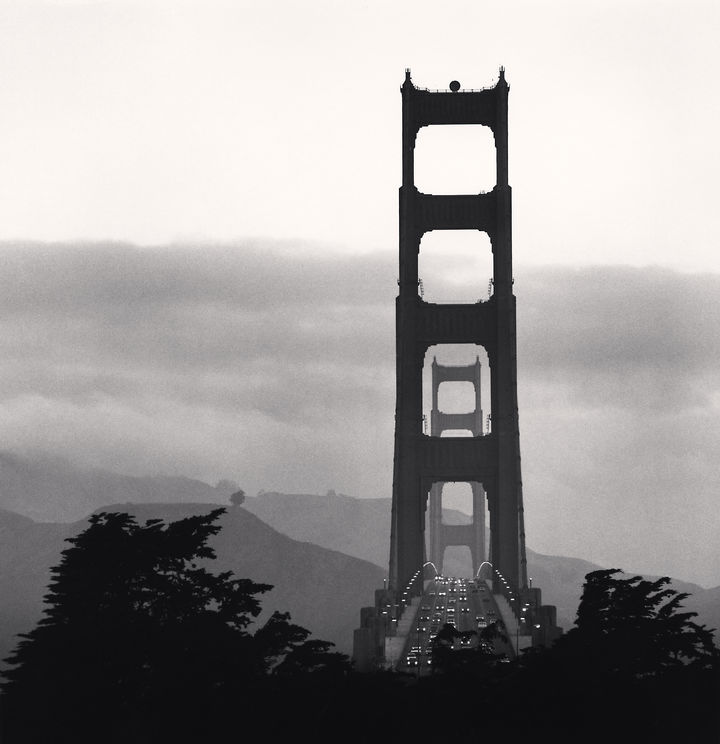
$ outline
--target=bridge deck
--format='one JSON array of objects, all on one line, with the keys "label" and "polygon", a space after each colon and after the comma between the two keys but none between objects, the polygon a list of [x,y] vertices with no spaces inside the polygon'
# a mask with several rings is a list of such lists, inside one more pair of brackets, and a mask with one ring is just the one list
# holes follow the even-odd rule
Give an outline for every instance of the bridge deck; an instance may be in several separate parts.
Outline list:
[{"label": "bridge deck", "polygon": [[453,625],[461,635],[454,642],[454,650],[477,648],[481,641],[479,635],[482,630],[495,623],[505,640],[499,637],[487,642],[485,650],[501,657],[514,658],[518,650],[531,646],[531,637],[519,634],[519,626],[507,600],[501,595],[493,595],[487,582],[480,580],[439,577],[426,583],[423,595],[414,598],[403,614],[395,637],[386,639],[386,657],[388,664],[399,671],[421,674],[432,672],[432,641],[445,624]]}]

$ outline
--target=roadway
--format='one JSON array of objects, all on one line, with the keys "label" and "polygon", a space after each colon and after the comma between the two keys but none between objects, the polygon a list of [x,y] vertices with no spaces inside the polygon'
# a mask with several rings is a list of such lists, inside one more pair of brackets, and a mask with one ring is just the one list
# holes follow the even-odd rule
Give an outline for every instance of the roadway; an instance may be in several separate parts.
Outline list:
[{"label": "roadway", "polygon": [[[478,647],[479,639],[477,633],[495,621],[504,633],[504,626],[499,609],[488,585],[484,580],[456,578],[438,576],[427,584],[406,640],[398,667],[402,671],[425,674],[431,671],[432,642],[445,623],[451,625],[460,633],[469,634],[455,639],[453,646],[455,650]],[[497,639],[486,646],[486,651],[512,658],[513,654],[511,644]]]}]

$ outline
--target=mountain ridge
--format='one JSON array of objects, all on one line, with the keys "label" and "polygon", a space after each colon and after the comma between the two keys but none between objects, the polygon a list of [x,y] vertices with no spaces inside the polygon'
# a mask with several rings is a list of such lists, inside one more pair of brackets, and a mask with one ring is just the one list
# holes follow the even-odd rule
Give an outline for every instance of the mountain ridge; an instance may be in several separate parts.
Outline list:
[{"label": "mountain ridge", "polygon": [[[295,538],[323,544],[328,547],[341,546],[344,551],[385,568],[389,553],[391,499],[359,499],[330,492],[324,496],[309,494],[283,494],[279,492],[263,492],[254,497],[246,498],[243,506],[277,529]],[[567,630],[573,625],[585,576],[588,572],[606,568],[580,558],[540,554],[527,547],[528,573],[533,579],[533,585],[541,589],[543,602],[557,606],[559,624]],[[672,577],[672,589],[691,594],[683,605],[689,610],[697,612],[700,621],[720,630],[720,586],[707,589],[693,583]],[[460,565],[449,549],[446,555],[444,572],[452,575]],[[469,517],[461,512],[443,510],[443,519],[449,522],[468,521]],[[343,522],[350,520],[351,515],[355,522],[352,532],[342,528]],[[366,500],[373,503],[365,510],[361,506]],[[624,571],[625,574],[641,573]]]},{"label": "mountain ridge", "polygon": [[[0,578],[9,572],[15,577],[5,581],[3,596],[14,597],[14,607],[5,602],[4,615],[38,616],[38,603],[47,582],[49,562],[53,555],[59,560],[56,542],[65,538],[92,512],[111,509],[127,511],[134,504],[136,508],[164,507],[168,513],[178,509],[211,508],[228,499],[236,484],[223,480],[215,487],[194,479],[176,476],[128,476],[101,470],[84,470],[66,461],[47,457],[34,459],[4,451],[0,453],[0,516],[6,508],[5,518],[0,518]],[[390,535],[390,498],[357,498],[330,491],[326,494],[283,494],[274,490],[247,497],[241,508],[284,536],[371,563],[378,579],[374,588],[380,588],[387,571]],[[557,606],[559,623],[567,629],[573,623],[585,574],[602,567],[579,558],[543,555],[527,549],[529,574],[543,593],[543,601]],[[701,621],[720,628],[720,586],[708,589],[674,578],[673,589],[692,593],[685,607],[699,613]],[[452,523],[468,522],[468,514],[446,509],[443,519]],[[445,562],[446,574],[459,570],[457,555],[448,550]],[[356,615],[361,605],[373,602],[371,592],[369,597],[354,601]],[[26,584],[35,588],[38,598],[31,601],[24,590]],[[33,537],[24,541],[23,535],[31,532]]]},{"label": "mountain ridge", "polygon": [[[360,605],[372,604],[374,590],[382,585],[383,572],[380,568],[366,561],[313,544],[295,540],[277,531],[249,512],[240,508],[207,503],[159,504],[122,504],[104,506],[100,511],[120,511],[129,513],[141,521],[158,518],[172,521],[220,507],[227,510],[217,519],[222,530],[208,541],[218,556],[208,564],[213,571],[232,571],[236,576],[273,585],[273,590],[261,596],[263,611],[260,622],[275,610],[290,612],[294,622],[311,630],[315,637],[335,643],[338,649],[346,653],[351,651],[353,629],[357,625]],[[29,632],[40,619],[51,568],[59,563],[66,539],[82,530],[87,524],[87,519],[72,523],[39,523],[0,509],[0,596],[6,598],[0,611],[0,659],[4,659],[15,646],[17,633]],[[12,534],[16,535],[14,540],[4,540]]]}]

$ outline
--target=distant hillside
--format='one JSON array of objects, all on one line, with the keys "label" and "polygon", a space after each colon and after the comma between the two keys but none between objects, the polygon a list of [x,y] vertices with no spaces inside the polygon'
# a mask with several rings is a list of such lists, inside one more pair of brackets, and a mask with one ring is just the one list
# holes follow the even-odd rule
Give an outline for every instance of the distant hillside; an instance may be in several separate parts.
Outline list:
[{"label": "distant hillside", "polygon": [[[9,617],[18,612],[24,617],[25,610],[16,609],[24,602],[37,603],[32,591],[23,592],[26,584],[42,594],[47,570],[60,550],[52,540],[60,541],[77,529],[77,525],[47,524],[43,528],[29,520],[22,522],[18,514],[43,522],[72,522],[82,519],[95,510],[115,504],[127,510],[127,503],[166,504],[168,508],[179,508],[178,503],[210,505],[227,501],[235,485],[225,482],[215,487],[193,479],[173,477],[131,477],[103,471],[86,471],[56,459],[32,459],[0,452],[0,507],[18,513],[6,518],[14,526],[4,528],[0,518],[0,601],[13,594],[13,580],[21,588],[12,606],[6,600],[1,617]],[[284,535],[371,562],[379,568],[379,587],[388,565],[390,530],[390,499],[358,499],[332,493],[322,496],[306,494],[292,495],[268,492],[255,497],[248,497],[242,507]],[[573,623],[585,573],[600,568],[581,559],[540,555],[528,549],[528,568],[536,586],[542,589],[545,602],[557,605],[560,624],[567,628]],[[675,581],[675,588],[692,594],[685,606],[700,613],[702,621],[712,627],[720,628],[720,587],[708,591],[696,585]],[[444,572],[460,576],[463,568],[460,552],[447,551]],[[467,515],[450,510],[444,512],[444,520],[453,523],[468,521]],[[371,600],[352,602],[355,614],[360,605]],[[29,573],[25,579],[21,566]]]},{"label": "distant hillside", "polygon": [[[276,609],[290,612],[294,621],[312,631],[317,637],[334,642],[344,652],[351,653],[352,631],[358,624],[360,606],[373,603],[373,591],[382,585],[384,571],[370,563],[315,545],[295,541],[271,528],[255,516],[240,508],[229,508],[219,521],[223,528],[211,543],[217,552],[217,559],[212,565],[216,571],[232,570],[237,576],[272,584],[275,588],[261,600],[266,614]],[[41,524],[0,509],[0,658],[5,658],[16,643],[15,634],[30,630],[41,616],[41,602],[49,577],[49,569],[58,563],[65,539],[84,528],[86,521],[69,524]],[[121,504],[108,510],[130,512],[143,521],[152,518],[175,520],[197,513],[207,513],[214,505],[202,504]]]},{"label": "distant hillside", "polygon": [[[337,549],[372,562],[386,570],[389,552],[391,499],[357,499],[342,495],[329,494],[324,496],[303,494],[284,494],[267,491],[254,498],[247,498],[243,506],[276,529],[294,538]],[[557,606],[559,624],[568,630],[573,624],[582,590],[585,574],[603,567],[575,558],[543,555],[527,549],[528,575],[533,578],[533,584],[542,590],[543,602]],[[707,590],[694,584],[673,579],[673,588],[692,595],[683,605],[688,609],[699,613],[699,621],[720,630],[720,587]],[[445,510],[444,520],[452,524],[467,521],[468,516],[459,512]],[[459,567],[457,558],[452,558],[448,550],[443,571],[453,576]],[[720,641],[720,632],[715,638]]]},{"label": "distant hillside", "polygon": [[101,470],[82,470],[61,459],[39,458],[27,458],[0,451],[0,507],[39,521],[52,522],[70,522],[82,519],[95,510],[114,503],[163,503],[188,502],[215,503],[228,500],[229,489],[221,487],[217,489],[205,483],[187,478],[159,476],[132,477]]},{"label": "distant hillside", "polygon": [[14,634],[30,630],[40,616],[42,598],[50,577],[49,568],[58,562],[65,538],[72,535],[76,529],[75,525],[57,524],[38,524],[27,518],[0,508],[0,659],[4,658],[15,644]]},{"label": "distant hillside", "polygon": [[[285,494],[274,492],[264,492],[256,497],[246,497],[243,507],[283,533],[295,538],[338,550],[372,562],[387,569],[389,558],[390,532],[390,499],[359,499],[332,492],[326,495],[302,494]],[[453,510],[443,510],[446,523],[459,524],[469,522],[467,514]],[[445,571],[454,576],[455,563],[449,561]]]}]

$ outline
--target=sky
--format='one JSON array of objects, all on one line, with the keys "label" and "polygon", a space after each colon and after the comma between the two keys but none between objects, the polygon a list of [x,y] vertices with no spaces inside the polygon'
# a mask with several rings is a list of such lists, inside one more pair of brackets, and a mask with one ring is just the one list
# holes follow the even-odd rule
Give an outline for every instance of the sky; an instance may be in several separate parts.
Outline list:
[{"label": "sky", "polygon": [[[528,543],[535,550],[715,585],[720,584],[720,515],[717,507],[720,383],[717,370],[720,272],[717,174],[720,166],[719,7],[713,2],[310,2],[0,1],[0,448],[57,453],[81,464],[131,473],[176,473],[208,480],[234,478],[248,490],[339,491],[362,498],[391,495],[394,397],[394,301],[397,271],[397,191],[400,181],[400,93],[406,66],[418,86],[441,89],[457,78],[467,89],[493,85],[503,64],[508,82],[521,440]],[[477,191],[491,181],[491,140],[481,128],[445,128],[423,131],[416,146],[419,184],[427,192]],[[444,246],[428,235],[421,246],[421,268],[428,293],[481,296],[487,292],[487,262],[478,233]]]}]

